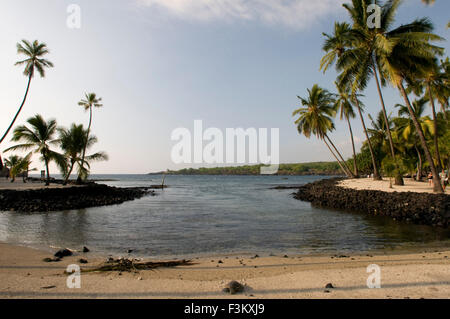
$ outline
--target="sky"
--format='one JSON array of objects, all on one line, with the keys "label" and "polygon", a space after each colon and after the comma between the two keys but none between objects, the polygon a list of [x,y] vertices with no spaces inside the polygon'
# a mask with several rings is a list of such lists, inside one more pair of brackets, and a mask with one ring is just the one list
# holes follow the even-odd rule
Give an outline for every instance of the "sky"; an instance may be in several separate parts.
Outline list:
[{"label": "sky", "polygon": [[[334,160],[325,145],[315,138],[308,139],[298,134],[291,112],[300,106],[297,95],[304,96],[315,83],[332,91],[336,74],[332,69],[324,75],[319,69],[323,39],[322,32],[331,33],[335,21],[348,20],[341,0],[113,0],[39,0],[0,0],[0,38],[2,42],[0,53],[0,132],[5,131],[19,106],[26,88],[27,79],[22,73],[22,68],[13,64],[21,58],[16,51],[16,43],[23,39],[45,42],[51,53],[46,56],[56,67],[47,70],[45,78],[34,77],[27,101],[16,123],[21,126],[32,115],[41,114],[46,119],[55,118],[60,126],[68,127],[72,123],[88,124],[89,116],[77,103],[88,92],[94,92],[103,99],[103,107],[94,110],[92,129],[99,141],[90,151],[107,151],[110,161],[96,163],[91,166],[93,174],[136,174],[208,165],[176,164],[171,160],[171,151],[176,142],[171,140],[171,132],[180,126],[193,130],[194,120],[202,120],[204,128],[216,127],[224,131],[228,128],[280,128],[280,163],[292,163]],[[430,17],[435,25],[435,32],[445,38],[450,38],[450,30],[445,27],[449,19],[450,0],[437,0],[433,6],[424,6],[420,0],[405,0],[397,15],[396,26],[424,16]],[[346,123],[336,120],[336,129],[330,136],[346,157],[351,156],[351,146]],[[372,80],[363,97],[367,113],[376,114],[380,108],[375,85]],[[68,8],[72,3],[80,6],[81,28],[67,27]],[[403,101],[397,91],[388,87],[383,90],[388,110],[394,112],[394,105]],[[365,138],[358,117],[352,123],[358,149]],[[36,155],[32,165],[40,170],[44,167]],[[12,145],[9,141],[10,135],[0,147],[2,151]],[[439,43],[449,52],[449,41]]]}]

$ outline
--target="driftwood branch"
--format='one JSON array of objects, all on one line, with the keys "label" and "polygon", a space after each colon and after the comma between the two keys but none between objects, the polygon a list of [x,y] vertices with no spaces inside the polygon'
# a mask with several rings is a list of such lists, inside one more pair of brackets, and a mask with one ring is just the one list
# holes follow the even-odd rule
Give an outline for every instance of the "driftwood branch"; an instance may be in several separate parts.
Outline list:
[{"label": "driftwood branch", "polygon": [[103,265],[99,267],[91,269],[83,269],[82,272],[94,272],[98,271],[102,272],[113,271],[126,271],[149,270],[165,267],[188,266],[194,264],[189,260],[170,261],[150,262],[138,262],[132,259],[110,259]]}]

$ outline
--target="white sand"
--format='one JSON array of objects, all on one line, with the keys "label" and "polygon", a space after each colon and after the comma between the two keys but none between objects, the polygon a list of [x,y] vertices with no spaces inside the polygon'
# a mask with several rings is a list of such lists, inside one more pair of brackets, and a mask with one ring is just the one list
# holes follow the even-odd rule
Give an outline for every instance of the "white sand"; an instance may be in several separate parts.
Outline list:
[{"label": "white sand", "polygon": [[[375,181],[371,178],[361,178],[357,179],[347,179],[339,182],[338,186],[360,190],[377,190],[389,192],[410,192],[429,193],[433,193],[433,187],[426,181],[422,182],[418,182],[414,180],[407,178],[404,179],[404,186],[392,185],[392,188],[389,187],[389,179],[384,179],[380,181]],[[447,187],[446,194],[450,194],[450,187]],[[394,184],[394,181],[391,182]]]},{"label": "white sand", "polygon": [[[363,255],[353,255],[347,258],[331,258],[331,256],[271,257],[256,258],[229,256],[194,259],[195,265],[120,274],[116,272],[98,273],[82,273],[80,289],[69,289],[66,285],[67,276],[63,272],[69,264],[77,263],[80,256],[89,260],[89,266],[97,265],[105,259],[94,257],[90,253],[69,257],[58,263],[44,263],[41,258],[50,257],[50,253],[0,243],[0,298],[407,298],[450,298],[450,251],[433,252],[367,256]],[[369,289],[366,284],[368,276],[366,269],[369,264],[378,264],[381,268],[381,289]],[[247,285],[244,293],[231,296],[220,291],[229,280],[239,280]],[[327,293],[324,288],[327,283],[332,283],[336,288]],[[218,264],[219,258],[224,263]]]}]

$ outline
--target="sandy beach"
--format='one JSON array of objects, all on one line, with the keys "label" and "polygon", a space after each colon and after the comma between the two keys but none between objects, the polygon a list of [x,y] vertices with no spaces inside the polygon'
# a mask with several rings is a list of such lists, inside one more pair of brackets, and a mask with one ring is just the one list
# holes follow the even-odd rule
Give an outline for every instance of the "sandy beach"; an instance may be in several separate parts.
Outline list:
[{"label": "sandy beach", "polygon": [[[389,187],[389,179],[385,178],[380,181],[375,181],[371,178],[361,178],[359,179],[347,179],[339,182],[338,186],[360,190],[376,190],[388,192],[408,192],[429,193],[433,193],[433,187],[427,181],[419,182],[409,178],[404,178],[404,185],[402,186],[392,185],[392,188]],[[450,195],[450,187],[447,187],[445,193]]]},{"label": "sandy beach", "polygon": [[[251,256],[221,256],[194,258],[194,265],[135,272],[127,272],[81,273],[81,288],[67,288],[65,270],[68,265],[77,264],[80,257],[90,261],[82,269],[95,266],[103,262],[106,258],[94,257],[93,253],[78,253],[59,262],[47,263],[41,260],[46,257],[51,257],[51,252],[42,251],[0,243],[0,298],[251,298],[450,298],[450,250],[385,254],[364,254],[345,256],[276,256],[252,258]],[[372,264],[377,264],[381,270],[381,289],[368,289],[367,284],[367,267]],[[223,287],[229,280],[237,280],[246,285],[244,293],[232,295],[222,292]],[[324,289],[328,283],[332,283],[335,289]]]}]

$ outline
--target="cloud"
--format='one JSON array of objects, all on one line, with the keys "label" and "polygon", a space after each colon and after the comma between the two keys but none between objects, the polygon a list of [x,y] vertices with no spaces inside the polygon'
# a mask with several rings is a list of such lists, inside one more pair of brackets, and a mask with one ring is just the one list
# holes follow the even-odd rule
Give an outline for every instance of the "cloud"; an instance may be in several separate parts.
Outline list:
[{"label": "cloud", "polygon": [[281,25],[293,28],[300,29],[306,28],[314,24],[318,20],[331,14],[342,7],[343,0],[137,0],[138,4],[155,9],[165,11],[171,15],[184,20],[205,22],[216,21],[255,21],[270,25]]}]

